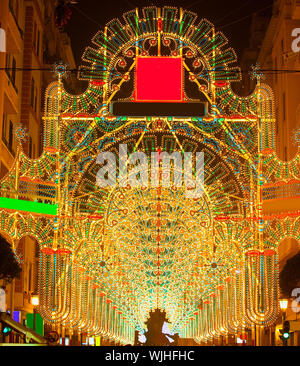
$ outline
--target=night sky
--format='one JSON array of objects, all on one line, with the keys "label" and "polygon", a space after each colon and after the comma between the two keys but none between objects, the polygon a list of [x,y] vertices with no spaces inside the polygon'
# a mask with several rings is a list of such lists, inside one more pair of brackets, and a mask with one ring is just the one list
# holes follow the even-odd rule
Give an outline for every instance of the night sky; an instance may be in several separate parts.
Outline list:
[{"label": "night sky", "polygon": [[229,44],[236,50],[239,59],[243,50],[247,47],[249,42],[251,18],[253,13],[265,8],[271,13],[271,6],[274,0],[229,0],[225,1],[217,0],[120,0],[77,0],[78,4],[71,5],[72,15],[65,29],[70,36],[77,66],[81,64],[81,57],[85,48],[91,44],[91,39],[98,30],[104,28],[105,24],[114,18],[121,18],[123,13],[138,7],[155,5],[161,7],[165,5],[180,7],[197,13],[199,19],[205,18],[212,22],[216,26],[216,30],[222,31],[229,40]]}]

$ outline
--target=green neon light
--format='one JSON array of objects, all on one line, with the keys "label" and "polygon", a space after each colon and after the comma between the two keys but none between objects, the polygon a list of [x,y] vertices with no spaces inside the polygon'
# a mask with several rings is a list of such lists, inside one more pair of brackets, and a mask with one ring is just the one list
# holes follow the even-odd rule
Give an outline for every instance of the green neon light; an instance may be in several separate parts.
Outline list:
[{"label": "green neon light", "polygon": [[6,326],[6,328],[5,326],[2,332],[5,334],[9,334],[11,332],[11,328],[10,328]]},{"label": "green neon light", "polygon": [[0,197],[0,208],[10,209],[18,211],[24,211],[42,214],[53,215],[57,215],[57,204],[49,204],[37,202],[14,199],[2,197]]}]

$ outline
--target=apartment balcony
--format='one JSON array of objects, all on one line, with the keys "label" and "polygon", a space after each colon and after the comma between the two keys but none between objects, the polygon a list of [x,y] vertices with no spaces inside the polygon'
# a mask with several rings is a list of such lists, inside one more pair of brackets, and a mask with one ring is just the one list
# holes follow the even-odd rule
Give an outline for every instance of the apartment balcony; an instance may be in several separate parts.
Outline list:
[{"label": "apartment balcony", "polygon": [[10,73],[7,71],[3,71],[1,72],[5,75],[4,84],[3,82],[4,94],[4,113],[7,114],[17,114],[18,112],[19,106],[19,102],[18,89],[15,82],[12,77]]},{"label": "apartment balcony", "polygon": [[15,157],[15,153],[13,149],[9,145],[6,140],[2,137],[2,140],[0,137],[0,153],[1,159],[4,164],[8,170],[11,168],[14,162]]}]

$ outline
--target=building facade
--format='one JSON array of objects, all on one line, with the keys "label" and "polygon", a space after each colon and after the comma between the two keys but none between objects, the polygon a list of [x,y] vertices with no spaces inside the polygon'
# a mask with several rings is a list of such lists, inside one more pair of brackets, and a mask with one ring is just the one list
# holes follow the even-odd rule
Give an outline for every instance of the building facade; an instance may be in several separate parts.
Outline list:
[{"label": "building facade", "polygon": [[[283,161],[292,163],[296,156],[299,146],[299,141],[300,117],[300,96],[299,92],[300,78],[299,70],[300,66],[300,52],[293,46],[297,41],[294,35],[299,33],[295,30],[300,28],[300,2],[296,0],[276,0],[273,5],[272,14],[264,12],[255,15],[252,22],[252,35],[250,39],[249,46],[245,51],[242,58],[242,67],[246,69],[257,63],[264,72],[265,82],[272,87],[275,96],[276,124],[276,136],[277,156]],[[264,202],[264,214],[295,215],[299,214],[300,202],[300,180],[277,182],[276,192],[273,199]],[[291,238],[282,241],[279,247],[279,269],[281,272],[287,261],[300,251],[299,242]],[[293,298],[291,296],[285,317],[291,321],[298,331],[293,331],[292,336],[289,340],[289,345],[300,345],[300,325],[296,326],[297,316],[292,309]],[[255,87],[255,82],[247,79],[243,86],[247,93],[251,93]],[[281,345],[279,329],[280,323],[273,331],[273,343]]]},{"label": "building facade", "polygon": [[[15,131],[19,123],[27,130],[27,137],[23,147],[26,154],[33,159],[38,157],[42,151],[43,124],[42,119],[44,100],[44,92],[46,87],[53,78],[51,70],[55,62],[63,62],[68,64],[71,69],[76,67],[68,35],[56,29],[54,13],[56,1],[28,0],[0,0],[0,25],[6,38],[6,52],[0,52],[0,178],[4,177],[14,162],[17,146]],[[31,301],[32,294],[36,293],[38,283],[37,279],[39,255],[37,242],[32,237],[24,237],[19,242],[11,243],[14,247],[22,268],[21,275],[10,284],[0,281],[0,286],[5,287],[6,293],[6,309],[11,312],[18,312],[19,321],[24,323],[27,313],[33,312]]]}]

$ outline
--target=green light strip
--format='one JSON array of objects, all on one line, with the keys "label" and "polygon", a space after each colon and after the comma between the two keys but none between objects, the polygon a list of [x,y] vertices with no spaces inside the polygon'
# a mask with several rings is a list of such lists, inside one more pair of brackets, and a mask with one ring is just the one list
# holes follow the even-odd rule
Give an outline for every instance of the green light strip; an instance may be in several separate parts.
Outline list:
[{"label": "green light strip", "polygon": [[23,200],[0,197],[0,208],[10,209],[18,211],[24,211],[42,214],[53,215],[57,216],[57,204],[53,205],[54,204],[47,204],[38,202],[28,201]]}]

